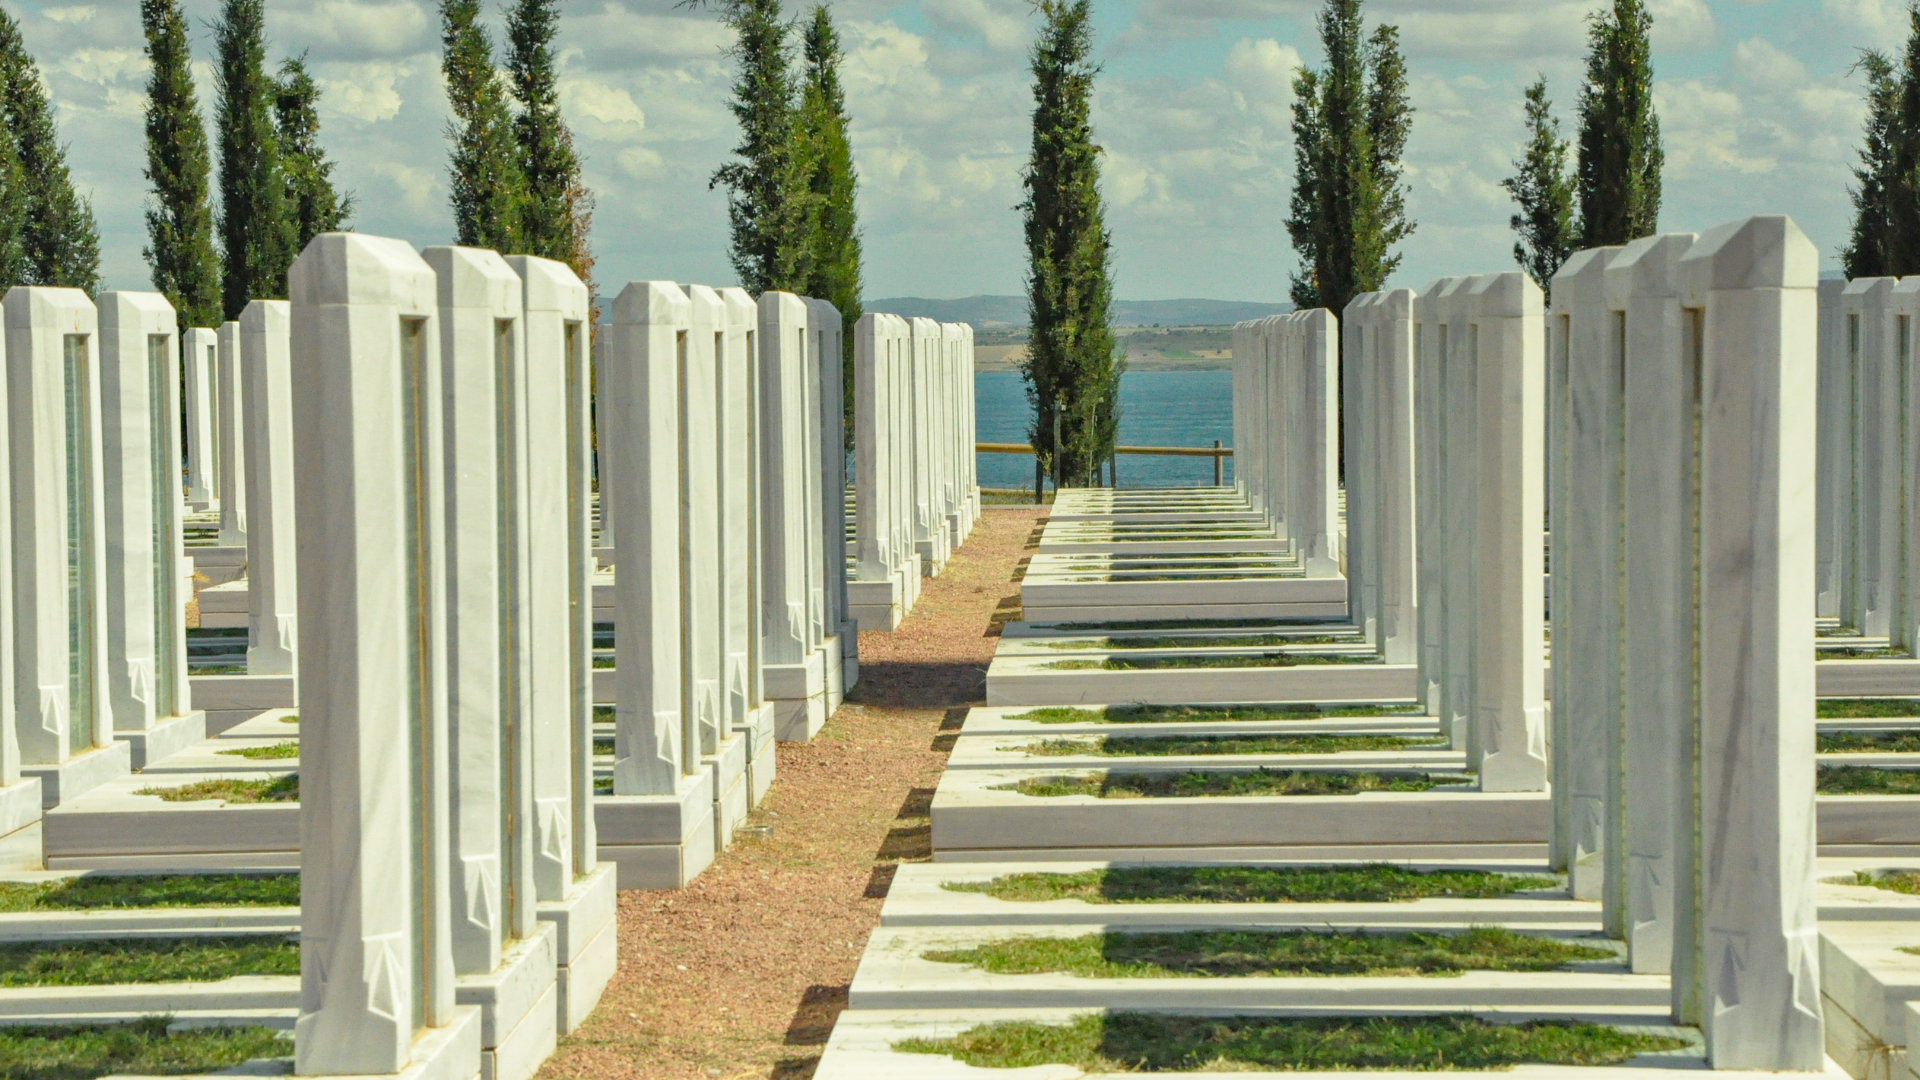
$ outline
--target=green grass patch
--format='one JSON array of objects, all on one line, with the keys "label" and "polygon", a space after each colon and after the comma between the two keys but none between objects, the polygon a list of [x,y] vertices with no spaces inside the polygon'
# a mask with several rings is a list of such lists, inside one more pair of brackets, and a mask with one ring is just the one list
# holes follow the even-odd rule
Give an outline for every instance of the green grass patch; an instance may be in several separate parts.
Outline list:
[{"label": "green grass patch", "polygon": [[1140,658],[1108,657],[1101,660],[1065,660],[1047,663],[1045,667],[1061,670],[1114,670],[1219,669],[1273,668],[1322,665],[1373,664],[1382,662],[1379,654],[1319,654],[1263,653],[1252,655],[1207,655]]},{"label": "green grass patch", "polygon": [[613,756],[616,751],[616,740],[612,738],[595,738],[593,742],[593,755],[598,756]]},{"label": "green grass patch", "polygon": [[1822,766],[1817,771],[1816,791],[1823,794],[1874,794],[1913,795],[1920,794],[1920,770],[1898,770],[1856,765]]},{"label": "green grass patch", "polygon": [[1908,650],[1880,647],[1820,647],[1816,646],[1816,660],[1847,659],[1907,659],[1912,657]]},{"label": "green grass patch", "polygon": [[1432,790],[1436,783],[1434,776],[1418,773],[1396,773],[1271,770],[1264,768],[1252,771],[1125,772],[1096,773],[1085,776],[1055,776],[1028,778],[996,790],[1012,790],[1024,795],[1043,798],[1082,795],[1110,798],[1211,797],[1224,796],[1327,796],[1352,795],[1365,791],[1416,792]]},{"label": "green grass patch", "polygon": [[1101,632],[1224,629],[1261,629],[1283,627],[1309,627],[1325,625],[1325,620],[1272,618],[1268,619],[1206,619],[1158,620],[1135,622],[1072,622],[1043,624],[1051,629],[1067,632]]},{"label": "green grass patch", "polygon": [[1614,951],[1521,934],[1499,927],[1475,927],[1459,933],[1379,933],[1308,930],[1271,931],[1205,930],[1162,932],[1105,932],[1069,938],[1019,937],[990,942],[974,948],[927,951],[922,958],[937,962],[963,964],[993,974],[1062,973],[1091,978],[1324,976],[1449,976],[1472,970],[1534,972],[1557,970],[1574,961],[1613,959]]},{"label": "green grass patch", "polygon": [[170,788],[150,787],[137,790],[133,794],[154,796],[170,802],[222,800],[231,803],[299,802],[299,774],[289,774],[281,777],[257,779],[212,779]]},{"label": "green grass patch", "polygon": [[1920,871],[1902,870],[1878,875],[1864,871],[1856,871],[1850,884],[1858,886],[1868,886],[1910,895],[1920,895]]},{"label": "green grass patch", "polygon": [[614,669],[616,660],[612,657],[603,657],[595,656],[592,661],[592,667],[596,669]]},{"label": "green grass patch", "polygon": [[220,980],[243,975],[299,975],[299,943],[283,936],[257,935],[245,936],[121,939],[12,943],[0,944],[0,987],[73,986]]},{"label": "green grass patch", "polygon": [[1908,731],[1866,732],[1838,732],[1817,735],[1817,751],[1823,753],[1852,752],[1903,753],[1920,753],[1920,730]]},{"label": "green grass patch", "polygon": [[1242,735],[1198,736],[1100,737],[1092,740],[1046,739],[1015,748],[1036,756],[1193,756],[1271,754],[1320,754],[1353,751],[1375,751],[1414,748],[1445,748],[1445,739],[1360,735]]},{"label": "green grass patch", "polygon": [[273,1029],[262,1027],[210,1027],[168,1032],[168,1017],[149,1017],[132,1023],[46,1027],[0,1027],[0,1075],[11,1080],[84,1080],[112,1074],[174,1075],[208,1073],[259,1058],[288,1057],[293,1051],[292,1041]]},{"label": "green grass patch", "polygon": [[1419,871],[1387,863],[1336,867],[1190,866],[1115,867],[1071,873],[1022,872],[982,882],[943,882],[947,891],[980,893],[1008,902],[1037,902],[1071,899],[1094,903],[1357,903],[1401,902],[1431,897],[1483,898],[1502,897],[1517,891],[1556,888],[1559,881],[1548,877],[1510,875],[1471,870]]},{"label": "green grass patch", "polygon": [[267,746],[248,747],[239,749],[217,751],[220,755],[237,756],[253,760],[272,760],[297,758],[299,754],[299,743],[295,741],[287,741]]},{"label": "green grass patch", "polygon": [[1820,719],[1887,718],[1920,717],[1920,699],[1906,698],[1849,698],[1845,699],[1821,699],[1816,702],[1816,717]]},{"label": "green grass patch", "polygon": [[57,881],[25,883],[0,882],[0,912],[189,907],[299,906],[300,901],[298,873],[261,875],[92,875]]},{"label": "green grass patch", "polygon": [[1362,643],[1358,634],[1289,636],[1278,632],[1252,635],[1224,636],[1159,636],[1135,638],[1117,638],[1107,637],[1069,641],[1049,641],[1041,643],[1043,647],[1053,649],[1103,649],[1118,650],[1175,648],[1254,647],[1295,645],[1306,646],[1348,645]]},{"label": "green grass patch", "polygon": [[1199,1017],[1130,1013],[1093,1013],[1059,1026],[1015,1020],[976,1026],[951,1039],[912,1039],[892,1044],[898,1052],[947,1055],[974,1067],[1013,1068],[1062,1063],[1090,1073],[1217,1071],[1404,1070],[1421,1071],[1502,1069],[1521,1064],[1604,1066],[1621,1064],[1640,1054],[1677,1049],[1687,1045],[1680,1039],[1624,1032],[1601,1024],[1553,1021],[1498,1025],[1469,1015],[1403,1017]]},{"label": "green grass patch", "polygon": [[1238,705],[1206,706],[1174,705],[1115,705],[1102,710],[1063,706],[1044,707],[1005,716],[1011,720],[1026,720],[1041,723],[1126,723],[1205,722],[1322,719],[1332,717],[1371,717],[1397,715],[1420,716],[1424,712],[1418,705],[1390,705],[1366,703],[1319,705]]},{"label": "green grass patch", "polygon": [[614,792],[613,780],[611,776],[605,777],[596,777],[594,783],[594,791],[596,795],[612,795]]},{"label": "green grass patch", "polygon": [[225,665],[190,666],[190,674],[199,675],[247,674],[247,669],[244,664],[235,665],[227,664]]}]

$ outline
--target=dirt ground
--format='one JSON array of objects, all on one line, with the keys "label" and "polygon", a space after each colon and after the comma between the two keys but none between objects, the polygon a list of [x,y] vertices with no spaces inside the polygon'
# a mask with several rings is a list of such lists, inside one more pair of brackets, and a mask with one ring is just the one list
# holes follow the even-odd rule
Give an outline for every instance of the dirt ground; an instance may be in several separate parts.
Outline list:
[{"label": "dirt ground", "polygon": [[926,580],[917,608],[895,633],[860,635],[860,685],[811,744],[779,744],[775,784],[748,828],[688,889],[676,892],[628,891],[620,893],[620,967],[594,1015],[543,1068],[542,1078],[791,1079],[810,1077],[839,1012],[897,863],[930,858],[929,803],[967,705],[980,703],[999,623],[1018,614],[1017,568],[1037,542],[1038,508],[986,509],[973,534],[938,579]]}]

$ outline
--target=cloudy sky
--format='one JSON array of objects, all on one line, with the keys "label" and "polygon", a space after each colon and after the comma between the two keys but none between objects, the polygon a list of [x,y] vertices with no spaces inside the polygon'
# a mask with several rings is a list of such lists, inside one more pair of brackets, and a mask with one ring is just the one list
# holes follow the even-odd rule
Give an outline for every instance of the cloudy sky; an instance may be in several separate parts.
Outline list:
[{"label": "cloudy sky", "polygon": [[[1282,300],[1294,261],[1283,226],[1291,163],[1288,112],[1293,69],[1319,60],[1310,0],[1097,0],[1098,50],[1104,66],[1096,107],[1120,298]],[[1021,291],[1022,255],[1016,211],[1030,100],[1024,62],[1033,22],[1029,0],[832,0],[849,52],[846,68],[867,251],[867,295],[948,297]],[[1656,16],[1655,65],[1667,156],[1662,227],[1691,230],[1755,211],[1791,213],[1832,263],[1848,226],[1847,173],[1860,125],[1859,79],[1849,70],[1860,48],[1898,45],[1905,0],[1648,0]],[[727,284],[724,201],[706,183],[735,140],[726,105],[728,36],[707,13],[677,9],[673,0],[565,0],[561,37],[564,109],[580,138],[599,205],[594,234],[602,289],[645,277]],[[1396,284],[1419,286],[1436,275],[1510,268],[1509,202],[1499,185],[1519,147],[1521,87],[1543,71],[1564,114],[1571,111],[1591,0],[1370,0],[1367,15],[1401,26],[1417,113],[1407,167],[1418,225]],[[322,88],[323,137],[360,204],[354,227],[426,245],[450,240],[436,7],[432,0],[268,0],[271,56],[307,51]],[[17,17],[51,87],[74,173],[100,219],[107,284],[145,288],[142,146],[145,66],[135,0],[0,0]],[[187,0],[206,107],[214,0]]]}]

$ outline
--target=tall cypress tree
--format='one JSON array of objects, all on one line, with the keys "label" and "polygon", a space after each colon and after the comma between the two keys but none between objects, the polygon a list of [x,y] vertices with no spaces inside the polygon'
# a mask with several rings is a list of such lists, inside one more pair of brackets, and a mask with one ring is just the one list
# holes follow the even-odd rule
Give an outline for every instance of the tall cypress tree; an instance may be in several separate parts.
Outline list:
[{"label": "tall cypress tree", "polygon": [[480,0],[442,0],[443,70],[454,117],[447,132],[453,146],[449,166],[457,243],[515,253],[524,251],[522,223],[527,188],[506,95],[496,75],[490,34],[479,22]]},{"label": "tall cypress tree", "polygon": [[1090,116],[1094,81],[1100,68],[1092,61],[1091,0],[1037,0],[1043,24],[1030,56],[1035,98],[1031,157],[1023,179],[1026,197],[1021,206],[1029,258],[1028,295],[1031,330],[1028,356],[1021,367],[1035,412],[1031,442],[1064,483],[1092,485],[1098,469],[1112,459],[1118,424],[1118,386],[1125,364],[1110,327],[1110,244],[1099,187],[1099,146],[1094,142]]},{"label": "tall cypress tree", "polygon": [[855,205],[857,184],[848,131],[849,123],[839,71],[842,54],[837,33],[826,5],[816,3],[802,31],[802,53],[806,68],[800,115],[800,136],[808,145],[803,155],[808,166],[813,215],[811,270],[805,294],[832,302],[842,315],[846,437],[850,447],[854,431],[854,327],[862,313],[862,253]]},{"label": "tall cypress tree", "polygon": [[152,190],[145,214],[149,241],[144,251],[154,287],[174,305],[181,328],[217,326],[221,313],[219,261],[213,245],[213,215],[209,199],[210,154],[192,73],[186,21],[178,0],[141,0],[141,14],[150,66],[146,120],[147,162],[145,173]]},{"label": "tall cypress tree", "polygon": [[734,158],[715,172],[709,187],[726,187],[731,230],[730,260],[744,287],[753,294],[770,290],[803,291],[810,279],[812,199],[808,190],[804,143],[796,138],[796,86],[790,66],[789,28],[780,0],[715,0],[724,21],[738,36],[729,53],[740,63],[729,107],[740,125],[741,137]]},{"label": "tall cypress tree", "polygon": [[1611,8],[1590,17],[1587,71],[1578,106],[1581,121],[1578,147],[1577,190],[1582,248],[1621,244],[1656,232],[1662,191],[1661,173],[1664,157],[1653,103],[1650,34],[1652,19],[1642,0],[1612,0]]},{"label": "tall cypress tree", "polygon": [[221,17],[215,25],[218,88],[217,119],[220,146],[221,230],[223,257],[222,295],[225,319],[235,319],[252,299],[285,298],[293,250],[292,220],[287,212],[286,183],[273,115],[278,88],[266,69],[263,0],[225,0]]},{"label": "tall cypress tree", "polygon": [[1841,253],[1844,274],[1849,278],[1897,275],[1895,231],[1896,200],[1911,196],[1911,183],[1899,170],[1897,160],[1903,133],[1900,113],[1902,86],[1889,57],[1877,51],[1863,51],[1854,69],[1867,75],[1867,114],[1858,164],[1852,171],[1859,186],[1849,188],[1855,214],[1848,243]]},{"label": "tall cypress tree", "polygon": [[355,201],[353,193],[336,191],[332,181],[333,162],[328,161],[319,142],[318,87],[308,73],[304,54],[282,61],[276,88],[275,119],[286,185],[286,209],[292,220],[291,252],[297,256],[317,234],[343,229],[351,217]]},{"label": "tall cypress tree", "polygon": [[519,0],[508,13],[509,67],[514,94],[521,108],[513,124],[527,189],[522,209],[523,247],[528,253],[569,263],[585,280],[588,269],[574,263],[586,247],[586,237],[576,193],[585,191],[573,138],[560,113],[551,43],[559,21],[556,0]]},{"label": "tall cypress tree", "polygon": [[1516,237],[1513,255],[1522,268],[1550,295],[1552,277],[1572,252],[1576,234],[1573,219],[1573,189],[1568,173],[1569,143],[1561,134],[1559,121],[1553,116],[1544,74],[1525,91],[1525,108],[1529,137],[1522,157],[1513,163],[1517,173],[1501,182],[1520,208],[1509,220]]},{"label": "tall cypress tree", "polygon": [[98,233],[90,206],[74,189],[37,66],[26,49],[17,21],[0,9],[0,112],[12,136],[23,210],[17,239],[26,272],[17,282],[23,284],[75,287],[93,293],[98,287]]},{"label": "tall cypress tree", "polygon": [[12,131],[0,124],[0,292],[14,284],[31,281],[31,268],[26,256],[25,231],[29,209],[25,179]]}]

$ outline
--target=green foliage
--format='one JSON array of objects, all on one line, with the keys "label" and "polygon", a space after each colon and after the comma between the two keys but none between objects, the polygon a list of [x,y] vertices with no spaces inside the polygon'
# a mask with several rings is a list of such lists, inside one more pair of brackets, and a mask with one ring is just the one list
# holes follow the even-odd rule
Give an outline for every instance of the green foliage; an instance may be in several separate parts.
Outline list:
[{"label": "green foliage", "polygon": [[1853,885],[1874,887],[1910,895],[1920,895],[1920,872],[1910,871],[1896,871],[1877,875],[1866,871],[1855,871]]},{"label": "green foliage", "polygon": [[1284,754],[1318,754],[1444,747],[1445,740],[1390,736],[1316,735],[1193,735],[1041,740],[1018,748],[1025,753],[1038,756],[1194,756]]},{"label": "green foliage", "polygon": [[993,974],[1063,973],[1092,978],[1457,975],[1468,970],[1551,972],[1573,961],[1610,959],[1612,950],[1572,944],[1495,927],[1479,927],[1456,933],[1413,932],[1196,930],[1165,932],[1105,932],[1070,938],[1021,937],[991,942],[972,948],[923,952],[925,960],[968,965]]},{"label": "green foliage", "polygon": [[1029,262],[1028,286],[1030,345],[1021,368],[1035,416],[1028,437],[1063,485],[1093,485],[1098,469],[1112,459],[1119,421],[1118,390],[1126,362],[1111,328],[1110,240],[1099,189],[1101,148],[1094,142],[1091,121],[1092,90],[1100,68],[1091,59],[1093,30],[1090,0],[1036,0],[1043,25],[1030,54],[1034,100],[1031,155],[1023,179],[1026,196],[1021,205]]},{"label": "green foliage", "polygon": [[1250,771],[1110,772],[1076,776],[1045,776],[1028,778],[996,790],[1012,790],[1026,796],[1048,798],[1080,795],[1107,798],[1224,797],[1247,796],[1350,796],[1364,791],[1417,792],[1432,790],[1437,779],[1424,773],[1400,773],[1273,770],[1262,768]]},{"label": "green foliage", "polygon": [[1561,135],[1559,120],[1553,116],[1544,74],[1525,90],[1525,108],[1529,137],[1523,156],[1514,162],[1515,174],[1501,182],[1520,208],[1509,220],[1517,239],[1513,250],[1516,261],[1549,296],[1553,276],[1574,250],[1573,189],[1568,167],[1569,143]]},{"label": "green foliage", "polygon": [[744,288],[753,295],[773,291],[804,292],[811,278],[813,208],[804,142],[795,137],[798,129],[798,91],[792,70],[789,28],[780,0],[712,0],[737,38],[728,53],[740,63],[729,107],[740,127],[741,138],[732,159],[714,173],[709,186],[726,188],[731,231],[730,260]]},{"label": "green foliage", "polygon": [[1592,1023],[1545,1021],[1511,1024],[1490,1022],[1468,1015],[1411,1017],[1201,1017],[1137,1013],[1092,1013],[1058,1026],[1028,1021],[1006,1021],[976,1026],[951,1039],[910,1039],[892,1045],[899,1052],[949,1055],[974,1067],[1016,1068],[1054,1063],[1073,1065],[1087,1072],[1298,1070],[1491,1070],[1529,1063],[1590,1066],[1619,1064],[1639,1054],[1680,1048],[1686,1044],[1680,1039],[1631,1033]]},{"label": "green foliage", "polygon": [[259,875],[224,874],[206,875],[92,875],[47,882],[0,882],[0,912],[20,912],[89,909],[118,909],[196,907],[296,906],[300,903],[298,873]]},{"label": "green foliage", "polygon": [[289,774],[275,778],[255,779],[210,779],[173,787],[148,787],[137,790],[133,794],[158,797],[164,801],[183,802],[222,800],[229,803],[242,804],[265,802],[299,802],[299,774]]},{"label": "green foliage", "polygon": [[1110,656],[1102,660],[1066,660],[1051,662],[1046,667],[1058,670],[1152,670],[1206,668],[1264,668],[1343,664],[1368,664],[1381,662],[1379,654],[1315,654],[1270,652],[1250,655],[1202,655],[1147,657]]},{"label": "green foliage", "polygon": [[592,291],[593,258],[588,242],[594,200],[582,181],[580,161],[571,132],[560,114],[552,42],[560,19],[556,0],[518,0],[508,14],[509,69],[514,95],[521,108],[513,123],[526,190],[521,215],[523,252],[567,263]]},{"label": "green foliage", "polygon": [[1650,35],[1652,19],[1642,0],[1612,0],[1610,8],[1589,16],[1587,73],[1578,104],[1580,123],[1576,188],[1580,218],[1581,248],[1621,244],[1656,232],[1662,191],[1661,172],[1664,158],[1653,100]]},{"label": "green foliage", "polygon": [[1818,734],[1816,742],[1817,753],[1863,752],[1878,753],[1920,753],[1920,730],[1872,732],[1849,731]]},{"label": "green foliage", "polygon": [[1317,20],[1326,66],[1321,69],[1303,68],[1294,79],[1295,188],[1286,227],[1303,266],[1292,277],[1291,297],[1300,308],[1327,307],[1339,315],[1355,295],[1382,288],[1401,260],[1394,248],[1414,231],[1415,223],[1406,216],[1401,161],[1413,116],[1396,26],[1380,25],[1369,35],[1364,32],[1361,0],[1326,0]]},{"label": "green foliage", "polygon": [[294,222],[287,210],[287,187],[274,115],[278,86],[265,69],[264,0],[226,0],[215,28],[217,63],[217,127],[220,142],[221,232],[224,261],[222,287],[224,318],[234,320],[252,299],[285,298],[288,272],[294,253]]},{"label": "green foliage", "polygon": [[1068,898],[1093,903],[1372,903],[1411,901],[1428,897],[1487,898],[1507,896],[1516,891],[1556,888],[1556,879],[1468,870],[1420,871],[1385,863],[1353,866],[1301,867],[1241,865],[1209,866],[1121,866],[1070,873],[1022,872],[979,882],[944,882],[947,891],[982,893],[1007,902],[1041,902]]},{"label": "green foliage", "polygon": [[[90,205],[75,190],[36,63],[27,52],[17,21],[0,9],[0,117],[11,140],[15,169],[0,164],[0,176],[8,176],[10,193],[17,183],[18,197],[0,196],[0,259],[13,274],[0,285],[18,284],[75,287],[92,294],[98,288],[99,236]],[[11,236],[4,234],[9,225],[16,230]]]},{"label": "green foliage", "polygon": [[186,20],[178,0],[141,0],[141,13],[150,71],[146,120],[147,177],[152,189],[145,213],[149,241],[144,250],[154,286],[175,307],[181,329],[217,326],[221,320],[220,265],[213,243],[213,213],[209,198],[210,151],[197,100]]},{"label": "green foliage", "polygon": [[223,755],[243,757],[252,760],[292,759],[299,757],[299,741],[284,741],[275,744],[217,751]]},{"label": "green foliage", "polygon": [[1824,794],[1920,795],[1920,770],[1888,769],[1856,765],[1824,766],[1817,769],[1816,792]]},{"label": "green foliage", "polygon": [[73,941],[0,943],[0,987],[109,985],[190,981],[209,982],[245,975],[297,975],[299,971],[299,945],[283,936],[251,935],[247,936],[71,940]]},{"label": "green foliage", "polygon": [[509,252],[522,252],[522,210],[527,198],[527,186],[505,90],[494,67],[491,36],[480,22],[481,0],[441,0],[443,56],[442,65],[453,117],[446,132],[453,146],[448,167],[457,244]]},{"label": "green foliage", "polygon": [[814,5],[802,30],[802,58],[805,65],[796,135],[803,145],[798,153],[806,171],[812,216],[811,247],[806,295],[831,302],[840,312],[843,324],[844,441],[847,448],[853,446],[855,392],[855,326],[862,313],[862,250],[856,210],[857,176],[852,158],[848,117],[839,72],[842,55],[839,38],[826,4]]},{"label": "green foliage", "polygon": [[123,1024],[34,1027],[0,1027],[0,1075],[13,1080],[86,1080],[105,1075],[182,1075],[211,1073],[258,1058],[286,1057],[292,1053],[292,1042],[281,1032],[266,1027],[201,1027],[169,1032],[170,1017],[157,1016]]},{"label": "green foliage", "polygon": [[1361,640],[1355,635],[1312,635],[1257,634],[1234,636],[1166,636],[1127,638],[1103,638],[1040,642],[1044,647],[1065,650],[1105,649],[1110,650],[1219,647],[1257,647],[1266,646],[1354,644]]},{"label": "green foliage", "polygon": [[1840,257],[1847,277],[1903,276],[1920,270],[1920,5],[1909,4],[1909,37],[1898,59],[1877,51],[1863,51],[1854,69],[1865,74],[1867,114],[1855,177],[1858,185],[1849,191],[1856,211],[1849,240]]},{"label": "green foliage", "polygon": [[275,115],[285,181],[285,209],[292,219],[291,253],[296,257],[319,234],[343,229],[351,216],[355,200],[352,192],[336,192],[331,177],[333,167],[319,143],[318,88],[308,72],[304,54],[282,61],[276,86]]},{"label": "green foliage", "polygon": [[1397,715],[1419,716],[1424,712],[1418,705],[1387,705],[1372,703],[1334,703],[1325,705],[1223,705],[1219,706],[1143,705],[1108,706],[1104,710],[1062,706],[1041,707],[1005,717],[1014,720],[1027,720],[1040,723],[1131,723],[1308,720],[1325,718]]},{"label": "green foliage", "polygon": [[1920,717],[1920,699],[1908,698],[1839,698],[1835,699],[1819,699],[1816,703],[1816,717],[1820,719],[1887,718]]},{"label": "green foliage", "polygon": [[[31,271],[26,254],[26,228],[29,211],[26,182],[15,139],[5,125],[0,124],[0,287],[31,280]],[[0,9],[0,18],[5,18],[5,12]]]}]

